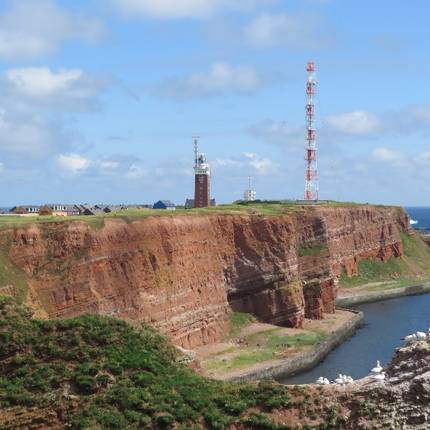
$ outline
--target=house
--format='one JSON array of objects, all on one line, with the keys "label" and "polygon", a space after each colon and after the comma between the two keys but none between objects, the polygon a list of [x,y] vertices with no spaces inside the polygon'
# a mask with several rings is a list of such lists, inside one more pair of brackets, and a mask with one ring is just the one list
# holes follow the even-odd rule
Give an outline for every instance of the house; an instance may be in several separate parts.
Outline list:
[{"label": "house", "polygon": [[48,204],[47,207],[51,208],[53,217],[54,216],[75,216],[80,214],[79,208],[75,205],[61,204]]},{"label": "house", "polygon": [[[193,199],[186,199],[185,205],[185,209],[191,209],[195,208],[195,200]],[[211,199],[210,201],[210,205],[211,207],[215,207],[217,204],[215,199]]]},{"label": "house", "polygon": [[195,200],[193,199],[186,199],[185,205],[185,209],[193,209],[195,206]]},{"label": "house", "polygon": [[78,206],[76,205],[66,205],[66,211],[69,217],[70,216],[76,216],[80,215],[80,211]]},{"label": "house", "polygon": [[10,211],[10,213],[22,215],[38,215],[40,210],[40,206],[32,205],[25,205],[21,206],[17,206],[13,207]]},{"label": "house", "polygon": [[53,215],[53,211],[51,207],[49,205],[45,205],[40,208],[39,213],[40,216],[51,216]]},{"label": "house", "polygon": [[153,205],[153,209],[172,210],[176,210],[176,205],[169,200],[160,200]]},{"label": "house", "polygon": [[78,206],[80,214],[81,215],[90,216],[104,213],[102,209],[98,206],[97,205],[93,206],[89,205],[80,205]]}]

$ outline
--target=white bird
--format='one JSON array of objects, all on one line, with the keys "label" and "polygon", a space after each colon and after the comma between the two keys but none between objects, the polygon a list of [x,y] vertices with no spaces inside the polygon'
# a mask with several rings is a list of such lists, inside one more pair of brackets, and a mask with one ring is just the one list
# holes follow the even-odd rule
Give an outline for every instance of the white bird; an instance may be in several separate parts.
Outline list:
[{"label": "white bird", "polygon": [[320,377],[316,380],[316,384],[320,385],[324,385],[324,381],[325,379],[324,377]]},{"label": "white bird", "polygon": [[350,384],[354,382],[354,379],[350,376],[345,376],[346,383]]},{"label": "white bird", "polygon": [[377,364],[376,367],[372,368],[371,371],[372,374],[379,374],[383,371],[383,367],[381,367],[380,362],[381,361],[377,360]]},{"label": "white bird", "polygon": [[404,339],[408,344],[413,342],[417,341],[417,337],[416,334],[411,334],[413,335],[409,335],[404,338]]},{"label": "white bird", "polygon": [[350,384],[350,383],[354,382],[353,378],[350,376],[344,375],[339,373],[338,378],[335,379],[335,383],[342,385]]},{"label": "white bird", "polygon": [[426,333],[419,331],[417,331],[416,334],[417,339],[420,340],[425,340],[427,336]]},{"label": "white bird", "polygon": [[320,377],[316,380],[316,384],[321,385],[330,385],[330,381],[326,378],[324,377]]},{"label": "white bird", "polygon": [[338,378],[336,378],[334,382],[337,384],[342,384],[344,383],[344,379],[342,374],[340,374],[339,373]]}]

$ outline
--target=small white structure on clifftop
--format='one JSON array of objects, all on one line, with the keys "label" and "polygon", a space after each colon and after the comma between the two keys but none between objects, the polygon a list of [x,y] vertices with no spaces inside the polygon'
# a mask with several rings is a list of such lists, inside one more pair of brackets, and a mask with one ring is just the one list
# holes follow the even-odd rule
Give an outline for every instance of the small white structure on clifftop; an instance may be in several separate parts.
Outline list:
[{"label": "small white structure on clifftop", "polygon": [[256,199],[257,194],[255,190],[252,186],[252,179],[254,179],[250,176],[249,178],[248,176],[248,189],[245,190],[244,195],[244,200],[247,201],[255,201]]}]

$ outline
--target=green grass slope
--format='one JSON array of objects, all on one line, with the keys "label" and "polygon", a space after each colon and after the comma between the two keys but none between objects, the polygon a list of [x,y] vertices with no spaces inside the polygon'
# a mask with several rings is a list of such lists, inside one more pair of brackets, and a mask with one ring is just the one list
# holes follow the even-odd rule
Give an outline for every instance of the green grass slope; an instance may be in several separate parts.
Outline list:
[{"label": "green grass slope", "polygon": [[[135,328],[123,321],[105,317],[88,315],[67,320],[44,321],[31,318],[29,310],[9,298],[0,298],[0,429],[49,428],[94,429],[228,429],[233,422],[237,430],[253,429],[336,428],[338,419],[336,407],[327,403],[320,392],[313,398],[299,387],[286,387],[270,381],[257,384],[236,384],[219,382],[202,378],[192,370],[177,362],[177,351],[162,337],[149,327]],[[288,424],[276,423],[276,410],[287,411],[292,421]]]},{"label": "green grass slope", "polygon": [[401,258],[392,258],[386,262],[376,259],[371,259],[360,261],[358,269],[358,276],[349,277],[343,271],[340,281],[340,286],[346,288],[362,287],[369,286],[368,290],[379,290],[389,288],[394,288],[411,285],[430,280],[430,249],[416,232],[410,235],[401,233],[404,250],[404,256]]}]

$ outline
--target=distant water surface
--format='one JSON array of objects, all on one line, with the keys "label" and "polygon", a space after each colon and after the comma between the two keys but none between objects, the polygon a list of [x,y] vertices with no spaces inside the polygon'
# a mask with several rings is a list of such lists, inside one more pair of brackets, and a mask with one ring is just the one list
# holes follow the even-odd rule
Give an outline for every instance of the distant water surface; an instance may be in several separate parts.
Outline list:
[{"label": "distant water surface", "polygon": [[365,325],[357,331],[356,335],[348,340],[331,353],[322,363],[312,370],[281,381],[286,384],[300,384],[314,382],[318,377],[323,376],[333,380],[340,373],[350,375],[355,379],[365,377],[371,368],[376,364],[376,360],[380,360],[383,366],[390,362],[396,348],[403,345],[403,337],[418,330],[426,332],[430,325],[430,294],[400,298],[357,306],[356,309],[363,311],[365,316]]},{"label": "distant water surface", "polygon": [[417,221],[418,221],[418,223],[413,225],[413,227],[418,229],[430,231],[430,207],[406,207],[407,212],[408,212],[411,217],[412,220]]}]

